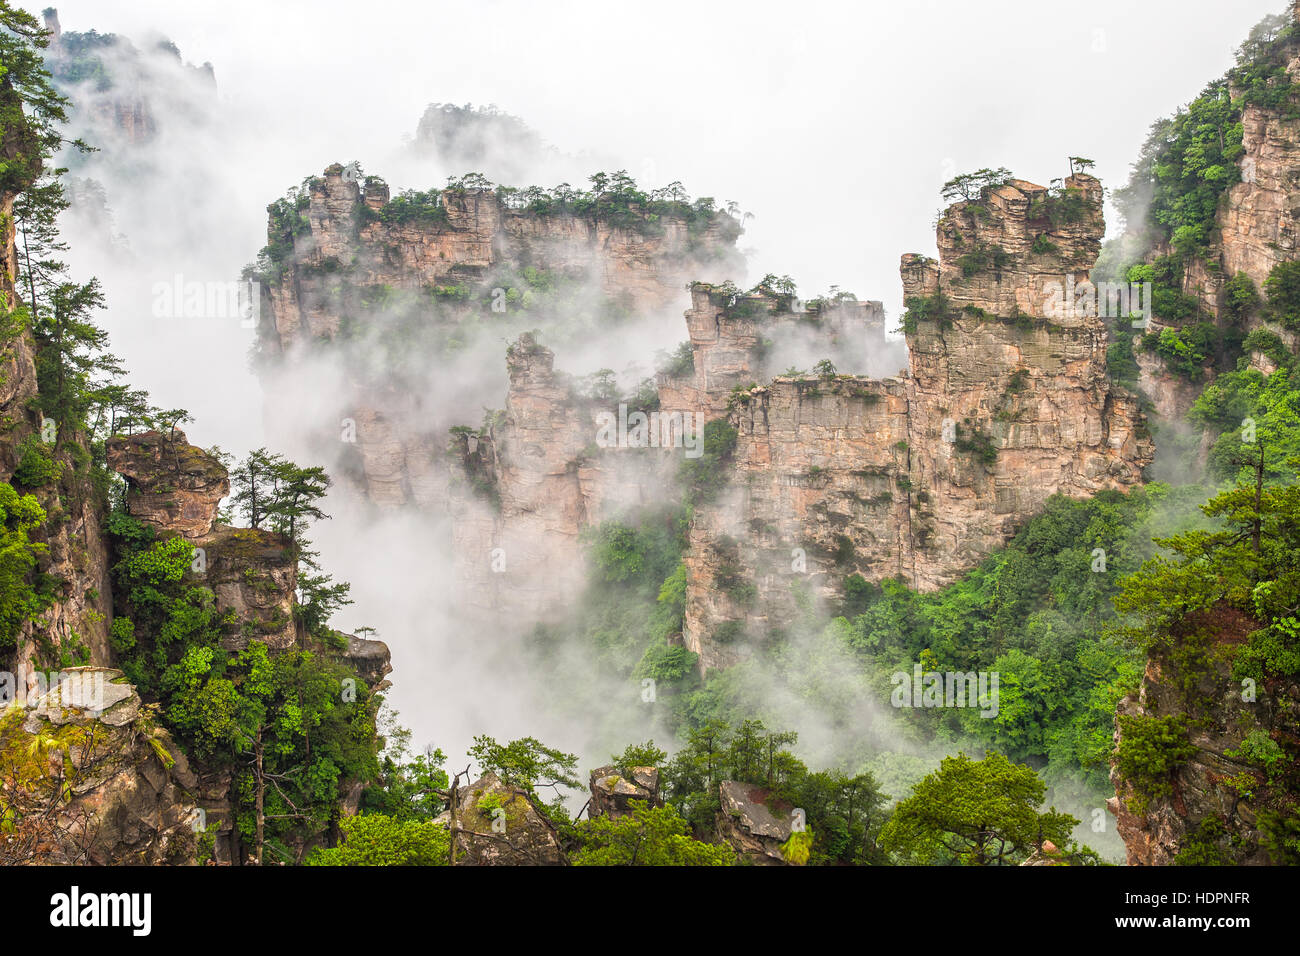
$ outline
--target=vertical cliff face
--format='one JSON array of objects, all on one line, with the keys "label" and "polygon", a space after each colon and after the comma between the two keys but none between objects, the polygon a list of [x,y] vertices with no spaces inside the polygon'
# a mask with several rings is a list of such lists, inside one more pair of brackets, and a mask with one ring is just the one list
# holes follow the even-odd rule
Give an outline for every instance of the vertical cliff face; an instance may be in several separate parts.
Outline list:
[{"label": "vertical cliff face", "polygon": [[915,583],[922,587],[939,586],[1004,542],[1016,526],[1056,493],[1080,496],[1137,483],[1154,453],[1133,396],[1109,383],[1106,372],[1107,333],[1096,306],[1068,309],[1053,296],[1085,280],[1098,254],[1103,230],[1101,183],[1087,175],[1069,177],[1058,194],[1018,180],[990,191],[986,203],[956,203],[938,226],[939,262],[904,257],[902,271],[906,301],[932,303],[908,321],[910,423],[909,468],[914,489],[929,496],[915,508],[918,552]]},{"label": "vertical cliff face", "polygon": [[[314,446],[340,449],[339,472],[359,485],[368,500],[387,508],[409,503],[440,510],[447,507],[446,430],[498,404],[505,381],[483,379],[478,348],[538,328],[561,340],[617,333],[617,323],[681,308],[684,283],[708,265],[734,264],[735,220],[720,212],[698,213],[686,205],[660,213],[580,211],[520,194],[467,187],[392,197],[386,184],[335,165],[313,180],[292,206],[273,206],[264,281],[266,312],[258,332],[272,428],[286,432],[286,441],[306,429]],[[294,408],[291,396],[303,388],[319,392],[321,382],[307,378],[321,362],[331,364],[329,402],[340,414],[302,421],[277,412]],[[342,448],[338,438],[341,417],[356,427]]]},{"label": "vertical cliff face", "polygon": [[1273,862],[1262,838],[1261,815],[1281,807],[1285,810],[1293,800],[1285,791],[1285,769],[1275,781],[1272,769],[1265,773],[1247,739],[1266,741],[1282,755],[1300,735],[1300,687],[1294,679],[1271,678],[1255,688],[1233,678],[1230,656],[1262,622],[1230,608],[1219,608],[1185,623],[1191,631],[1204,630],[1211,638],[1197,672],[1167,654],[1151,654],[1138,692],[1119,702],[1114,743],[1123,743],[1123,719],[1181,719],[1185,726],[1187,750],[1163,776],[1155,767],[1159,786],[1126,778],[1117,761],[1110,773],[1117,794],[1107,802],[1125,846],[1129,866],[1170,865],[1183,853],[1185,862],[1237,865],[1266,865]]},{"label": "vertical cliff face", "polygon": [[713,504],[697,508],[685,561],[689,573],[683,633],[686,646],[699,655],[702,670],[732,664],[794,624],[800,594],[825,600],[840,595],[844,577],[857,573],[872,581],[901,575],[912,578],[915,551],[911,539],[907,472],[908,398],[905,382],[844,376],[819,379],[780,377],[740,394],[727,418],[738,431],[729,482]]},{"label": "vertical cliff face", "polygon": [[[160,538],[182,537],[194,547],[196,556],[186,581],[212,591],[215,608],[224,621],[221,644],[227,651],[239,651],[258,641],[274,652],[306,648],[347,663],[375,693],[387,687],[384,678],[392,670],[387,645],[347,635],[340,648],[322,646],[308,633],[294,614],[298,581],[296,554],[288,537],[268,530],[230,527],[217,521],[219,504],[231,490],[227,470],[215,456],[191,444],[181,430],[153,431],[110,439],[107,447],[108,465],[126,479],[126,512],[154,529]],[[238,841],[234,835],[230,772],[196,764],[192,768],[182,763],[183,798],[189,802],[183,816],[198,807],[216,827],[215,857],[222,862],[238,861]],[[162,852],[166,845],[153,845],[149,852]],[[167,814],[177,816],[177,807],[167,806]]]},{"label": "vertical cliff face", "polygon": [[[1148,328],[1148,334],[1197,322],[1209,322],[1224,330],[1235,326],[1242,335],[1260,329],[1277,336],[1292,351],[1300,344],[1300,335],[1271,318],[1266,309],[1255,308],[1235,317],[1229,308],[1226,284],[1240,273],[1246,275],[1262,295],[1270,273],[1277,264],[1296,260],[1300,218],[1300,123],[1287,104],[1276,106],[1247,102],[1238,106],[1241,135],[1241,153],[1233,160],[1239,179],[1221,194],[1202,254],[1185,256],[1179,288],[1195,306],[1195,314],[1178,322],[1158,315]],[[1172,371],[1160,355],[1138,350],[1139,386],[1162,420],[1182,421],[1204,384],[1203,380],[1192,382]],[[1300,81],[1300,41],[1279,31],[1272,52],[1285,66],[1285,74],[1262,85],[1276,91],[1284,80]],[[1273,363],[1259,350],[1249,353],[1253,366],[1271,373]],[[1146,258],[1151,259],[1175,252],[1170,242],[1157,242]],[[1245,92],[1230,76],[1227,92],[1234,101],[1243,101]],[[1290,31],[1300,25],[1300,9],[1292,5]],[[1214,376],[1212,356],[1203,365],[1201,379]],[[1188,168],[1193,168],[1197,157],[1189,157]]]},{"label": "vertical cliff face", "polygon": [[55,8],[44,10],[45,28],[52,38],[44,56],[56,89],[74,102],[69,118],[78,136],[100,148],[109,143],[129,149],[157,140],[161,131],[160,115],[183,101],[179,87],[202,94],[198,100],[184,104],[186,108],[205,110],[207,95],[215,91],[215,77],[211,63],[198,66],[183,62],[176,46],[163,38],[137,48],[126,37],[108,33],[63,31]]},{"label": "vertical cliff face", "polygon": [[606,427],[609,443],[601,437],[605,418],[619,419],[619,401],[599,400],[581,394],[571,377],[554,369],[554,354],[526,333],[507,350],[510,383],[503,417],[475,435],[459,430],[453,442],[455,472],[449,497],[456,573],[463,607],[514,626],[558,614],[570,606],[587,579],[581,535],[585,528],[633,509],[669,499],[679,448],[620,444],[613,429]]},{"label": "vertical cliff face", "polygon": [[[999,546],[1054,493],[1080,496],[1139,483],[1153,452],[1133,396],[1111,385],[1106,376],[1106,330],[1096,314],[1055,308],[1050,282],[1063,291],[1069,278],[1082,283],[1096,258],[1103,229],[1100,184],[1090,176],[1073,176],[1059,193],[1018,180],[989,192],[980,203],[955,203],[938,228],[939,260],[904,255],[901,269],[909,313],[904,319],[911,367],[902,378],[877,380],[835,375],[798,379],[780,377],[729,400],[728,419],[738,430],[732,483],[716,507],[699,510],[692,530],[684,639],[705,668],[730,664],[794,621],[798,593],[834,598],[852,573],[871,581],[898,576],[922,590],[947,584]],[[757,337],[749,330],[724,338],[727,347],[712,346],[708,334],[727,325],[707,322],[698,309],[690,316],[699,385],[740,381]]]},{"label": "vertical cliff face", "polygon": [[[46,521],[30,535],[49,550],[40,557],[38,568],[55,585],[54,601],[35,619],[24,624],[13,652],[0,663],[17,674],[67,658],[78,663],[108,663],[108,622],[112,612],[107,550],[100,527],[101,503],[85,469],[85,436],[59,434],[55,443],[37,406],[36,347],[26,312],[10,312],[26,308],[22,290],[15,288],[17,258],[14,204],[18,194],[36,181],[41,172],[38,149],[30,130],[22,124],[7,124],[0,134],[0,151],[9,169],[0,182],[0,313],[6,327],[0,331],[0,480],[12,483],[21,492],[35,494],[46,514]],[[25,458],[49,458],[51,471],[32,488],[22,482],[38,480],[21,468]],[[21,109],[14,90],[0,91],[6,108]]]}]

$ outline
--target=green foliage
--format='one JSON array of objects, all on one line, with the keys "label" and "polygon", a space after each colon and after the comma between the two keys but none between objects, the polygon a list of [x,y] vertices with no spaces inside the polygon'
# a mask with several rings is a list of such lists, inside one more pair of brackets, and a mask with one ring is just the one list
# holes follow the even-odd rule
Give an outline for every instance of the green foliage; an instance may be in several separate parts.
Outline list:
[{"label": "green foliage", "polygon": [[533,737],[527,737],[501,744],[488,735],[476,735],[469,754],[483,772],[495,772],[505,785],[518,787],[535,796],[537,788],[551,788],[558,794],[560,788],[579,789],[583,785],[576,775],[577,757],[544,745]]},{"label": "green foliage", "polygon": [[1059,247],[1049,239],[1047,233],[1041,233],[1036,236],[1031,246],[1031,252],[1035,254],[1044,255],[1055,253],[1059,251]]},{"label": "green foliage", "polygon": [[979,246],[957,258],[957,264],[960,268],[964,277],[969,278],[986,271],[991,270],[999,272],[1009,264],[1012,256],[999,246],[981,243]]},{"label": "green foliage", "polygon": [[990,750],[982,760],[973,760],[964,754],[944,758],[939,769],[917,784],[910,797],[900,802],[880,835],[882,847],[908,861],[923,863],[939,862],[981,866],[1019,863],[1045,839],[1063,847],[1078,819],[1052,810],[1039,812],[1047,787],[1029,766],[1013,764],[1004,756]]},{"label": "green foliage", "polygon": [[901,329],[908,334],[915,334],[921,321],[934,321],[943,325],[951,321],[951,303],[941,291],[931,296],[910,296],[905,302],[905,311],[901,321]]},{"label": "green foliage", "polygon": [[667,752],[656,746],[653,740],[649,740],[641,744],[630,745],[621,753],[611,757],[611,764],[621,771],[627,772],[636,767],[660,767],[667,758]]},{"label": "green foliage", "polygon": [[676,379],[688,377],[694,373],[694,352],[691,342],[687,341],[682,343],[670,353],[664,353],[662,361],[657,370],[669,378]]},{"label": "green foliage", "polygon": [[1279,367],[1294,364],[1295,356],[1278,335],[1266,329],[1259,328],[1251,331],[1243,341],[1241,347],[1243,354],[1248,355],[1253,351],[1257,351],[1270,360]]},{"label": "green foliage", "polygon": [[836,375],[836,368],[832,362],[828,359],[824,359],[817,362],[813,367],[813,373],[823,380],[833,379]]},{"label": "green foliage", "polygon": [[53,458],[50,445],[45,444],[37,435],[30,435],[19,444],[19,462],[13,477],[23,486],[29,488],[39,488],[57,482],[62,475],[62,465]]},{"label": "green foliage", "polygon": [[50,37],[34,16],[4,0],[0,5],[0,62],[3,66],[3,85],[0,89],[0,129],[5,131],[6,147],[0,159],[0,192],[16,194],[35,181],[40,172],[43,160],[53,154],[64,143],[59,128],[67,119],[68,100],[56,91],[44,62],[43,52],[49,45]]},{"label": "green foliage", "polygon": [[1174,866],[1222,866],[1230,863],[1218,845],[1227,837],[1227,829],[1218,817],[1208,816],[1201,819],[1197,825],[1184,839],[1173,861]]},{"label": "green foliage", "polygon": [[412,756],[410,752],[410,731],[396,723],[395,715],[383,708],[379,714],[377,728],[386,745],[380,757],[379,773],[374,783],[363,790],[360,808],[361,812],[383,814],[400,821],[412,820],[431,821],[445,810],[450,780],[444,768],[447,756],[439,749],[429,746],[420,755]]},{"label": "green foliage", "polygon": [[1270,318],[1291,330],[1300,329],[1300,262],[1279,262],[1273,267],[1264,283],[1268,301],[1268,313]]},{"label": "green foliage", "polygon": [[973,202],[986,197],[989,190],[1006,184],[1012,177],[1011,170],[1001,167],[996,169],[983,168],[967,174],[958,175],[944,184],[941,190],[942,197],[948,202],[960,201]]},{"label": "green foliage", "polygon": [[1272,482],[1294,481],[1297,473],[1293,460],[1300,455],[1300,377],[1290,363],[1268,376],[1250,367],[1219,376],[1204,388],[1190,410],[1189,419],[1217,436],[1209,456],[1210,473],[1221,479],[1250,480],[1252,466],[1263,452],[1265,479]]},{"label": "green foliage", "polygon": [[1295,29],[1287,15],[1269,17],[1256,26],[1238,51],[1236,64],[1226,76],[1207,85],[1198,97],[1172,117],[1155,123],[1135,165],[1128,187],[1115,191],[1116,202],[1131,227],[1146,226],[1154,239],[1169,241],[1180,258],[1204,254],[1213,237],[1215,216],[1224,192],[1242,178],[1238,164],[1243,154],[1242,110],[1250,103],[1291,116],[1296,115],[1295,86],[1285,67],[1295,51]]},{"label": "green foliage", "polygon": [[1143,347],[1157,354],[1163,358],[1168,369],[1175,374],[1191,381],[1198,381],[1205,377],[1205,364],[1213,358],[1219,337],[1219,330],[1211,323],[1200,323],[1183,329],[1164,328],[1143,338]]},{"label": "green foliage", "polygon": [[1236,485],[1219,493],[1201,507],[1204,514],[1215,522],[1211,530],[1195,530],[1157,541],[1167,552],[1145,562],[1140,571],[1126,578],[1114,602],[1117,610],[1131,618],[1128,636],[1167,660],[1192,704],[1200,677],[1210,670],[1217,631],[1213,618],[1229,610],[1260,626],[1251,632],[1245,645],[1235,649],[1233,672],[1238,679],[1251,678],[1260,683],[1272,676],[1290,676],[1300,672],[1300,624],[1293,609],[1300,604],[1300,577],[1294,559],[1300,551],[1300,485],[1267,483],[1265,443],[1257,441]]},{"label": "green foliage", "polygon": [[1232,759],[1244,761],[1263,770],[1267,781],[1270,786],[1276,785],[1282,773],[1290,768],[1291,762],[1277,742],[1264,730],[1254,729],[1246,736],[1238,748],[1225,750],[1224,755]]},{"label": "green foliage", "polygon": [[1120,714],[1118,718],[1121,739],[1115,754],[1116,765],[1126,783],[1132,786],[1138,796],[1137,804],[1144,808],[1147,800],[1172,793],[1172,773],[1196,752],[1196,748],[1189,742],[1186,716],[1178,714],[1162,716]]},{"label": "green foliage", "polygon": [[963,423],[955,426],[955,438],[954,447],[957,451],[969,454],[986,466],[990,466],[996,463],[998,455],[998,449],[992,438],[981,430],[969,419],[965,419]]},{"label": "green foliage", "polygon": [[581,846],[572,859],[574,866],[725,866],[735,864],[735,853],[729,846],[705,843],[694,839],[689,835],[689,825],[672,806],[653,808],[647,806],[645,801],[631,800],[631,814],[615,820],[605,816],[577,823],[577,833]]},{"label": "green foliage", "polygon": [[1263,304],[1258,291],[1249,274],[1239,271],[1223,285],[1224,311],[1233,323],[1240,324]]},{"label": "green foliage", "polygon": [[732,723],[712,719],[688,731],[684,746],[662,771],[663,786],[669,803],[680,811],[698,833],[713,832],[714,818],[720,807],[719,784],[726,779],[759,786],[766,792],[769,806],[775,815],[788,817],[793,807],[804,809],[808,836],[795,841],[790,849],[801,856],[806,849],[809,862],[872,864],[886,862],[875,841],[886,816],[884,798],[870,774],[849,775],[839,771],[813,772],[786,748],[797,742],[796,733],[769,729],[762,720],[751,718]]},{"label": "green foliage", "polygon": [[415,224],[425,226],[440,226],[448,221],[447,213],[442,201],[442,189],[434,188],[423,192],[409,189],[392,198],[379,209],[378,214],[380,220],[385,223],[395,225]]},{"label": "green foliage", "polygon": [[688,503],[693,506],[712,502],[729,480],[729,465],[735,450],[739,435],[737,429],[726,420],[721,418],[709,421],[704,425],[701,455],[697,458],[684,458],[679,468],[679,479],[685,488]]},{"label": "green foliage", "polygon": [[1269,853],[1273,863],[1277,865],[1300,866],[1300,816],[1290,810],[1281,810],[1266,809],[1261,811],[1258,818],[1261,836],[1261,843]]},{"label": "green foliage", "polygon": [[[341,780],[368,780],[378,774],[372,700],[361,683],[355,700],[345,700],[340,690],[345,679],[356,680],[354,671],[308,651],[269,653],[265,644],[252,641],[244,651],[228,651],[221,645],[230,621],[217,612],[212,591],[195,583],[190,573],[194,547],[180,537],[157,540],[134,519],[118,512],[107,523],[120,557],[114,567],[119,616],[130,624],[113,628],[120,666],[144,698],[160,703],[162,721],[190,756],[232,771],[237,825],[248,839],[255,835],[254,805],[260,789],[265,803],[267,847],[274,847],[278,838],[303,837],[321,832],[334,819]],[[261,775],[254,770],[253,755],[260,755]]]},{"label": "green foliage", "polygon": [[436,866],[449,864],[450,839],[447,827],[429,821],[396,819],[382,814],[368,813],[344,818],[339,824],[344,839],[337,847],[317,849],[305,862],[312,866]]},{"label": "green foliage", "polygon": [[997,671],[1002,675],[998,715],[981,719],[976,710],[949,708],[909,708],[899,716],[925,739],[973,738],[1020,761],[1047,762],[1053,773],[1074,773],[1098,788],[1107,786],[1115,704],[1140,678],[1142,663],[1139,653],[1105,631],[1117,620],[1111,602],[1124,575],[1135,571],[1156,549],[1150,538],[1151,524],[1200,497],[1195,489],[1177,492],[1156,483],[1130,493],[1104,492],[1084,501],[1055,497],[1001,550],[946,588],[921,594],[892,579],[851,589],[852,613],[829,630],[834,638],[857,656],[864,671],[885,683],[894,671],[910,672],[914,662],[928,660],[927,669],[958,672]]},{"label": "green foliage", "polygon": [[46,514],[34,496],[28,494],[20,495],[9,483],[0,483],[0,653],[15,649],[22,626],[50,604],[52,596],[36,586],[32,577],[39,558],[48,552],[47,545],[31,540],[29,533],[41,527],[46,519]]}]

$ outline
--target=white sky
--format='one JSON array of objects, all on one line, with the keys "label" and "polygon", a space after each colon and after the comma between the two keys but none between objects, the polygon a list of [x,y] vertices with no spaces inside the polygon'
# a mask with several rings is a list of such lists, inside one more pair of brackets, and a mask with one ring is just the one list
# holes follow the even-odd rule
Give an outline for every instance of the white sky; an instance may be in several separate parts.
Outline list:
[{"label": "white sky", "polygon": [[[493,103],[521,117],[561,150],[612,153],[646,186],[680,179],[693,194],[736,200],[755,216],[741,245],[755,249],[751,274],[790,273],[806,297],[835,284],[884,303],[897,316],[899,254],[933,251],[932,225],[941,182],[958,172],[1000,164],[1040,184],[1066,172],[1066,155],[1089,155],[1107,186],[1121,185],[1151,122],[1189,100],[1230,65],[1233,48],[1263,15],[1283,9],[1278,0],[1191,3],[1186,0],[1118,0],[865,3],[663,2],[620,5],[576,0],[358,4],[329,0],[166,0],[59,0],[63,28],[140,35],[156,29],[173,39],[189,62],[212,61],[222,96],[254,113],[273,107],[277,127],[265,179],[289,186],[337,159],[359,158],[371,173],[431,101]],[[259,211],[275,194],[247,196]],[[249,259],[262,237],[251,236]]]}]

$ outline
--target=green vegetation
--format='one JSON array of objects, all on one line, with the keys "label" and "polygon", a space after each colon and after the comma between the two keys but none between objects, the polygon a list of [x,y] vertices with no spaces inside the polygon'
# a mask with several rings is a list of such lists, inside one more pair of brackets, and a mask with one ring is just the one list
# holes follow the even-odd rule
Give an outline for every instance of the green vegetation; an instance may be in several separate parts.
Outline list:
[{"label": "green vegetation", "polygon": [[632,814],[617,820],[604,816],[578,824],[577,831],[581,847],[571,860],[575,866],[726,866],[735,863],[735,853],[731,848],[702,842],[690,837],[688,824],[671,805],[659,808],[649,808],[644,801],[632,800]]},{"label": "green vegetation", "polygon": [[911,796],[900,802],[880,836],[881,846],[911,862],[983,866],[1018,864],[1046,840],[1065,847],[1077,819],[1053,810],[1039,812],[1047,788],[1030,767],[1013,764],[1002,755],[990,752],[983,760],[973,760],[964,754],[944,758],[938,770],[917,783]]},{"label": "green vegetation", "polygon": [[955,426],[955,435],[954,448],[959,452],[972,455],[976,460],[987,466],[995,465],[998,455],[998,449],[992,438],[981,430],[969,419],[965,419],[962,423]]},{"label": "green vegetation", "polygon": [[713,501],[729,480],[729,464],[739,437],[736,428],[725,419],[715,419],[706,423],[703,431],[702,452],[699,458],[684,458],[679,468],[679,479],[685,488],[688,503],[693,506]]},{"label": "green vegetation", "polygon": [[1132,786],[1139,796],[1133,809],[1138,812],[1144,811],[1148,799],[1172,793],[1171,774],[1196,751],[1187,738],[1186,718],[1180,715],[1170,715],[1162,717],[1147,715],[1122,715],[1118,718],[1121,740],[1116,752],[1116,764],[1126,782]]},{"label": "green vegetation", "polygon": [[1253,280],[1244,272],[1239,271],[1223,285],[1224,310],[1228,318],[1235,324],[1240,325],[1251,314],[1258,310],[1262,301]]},{"label": "green vegetation", "polygon": [[40,579],[35,584],[33,572],[39,558],[49,550],[45,544],[31,540],[30,534],[46,521],[45,511],[31,494],[18,494],[10,484],[0,482],[0,653],[7,653],[16,647],[19,634],[23,625],[49,606],[53,598],[48,588],[42,588]]},{"label": "green vegetation", "polygon": [[964,277],[969,278],[982,272],[990,270],[999,272],[1011,262],[1011,255],[1001,248],[995,245],[981,243],[979,246],[957,258],[957,264],[960,268]]},{"label": "green vegetation", "polygon": [[909,297],[905,303],[906,310],[901,321],[901,329],[908,334],[915,334],[921,321],[931,321],[938,322],[945,327],[951,322],[951,303],[940,291],[931,296],[919,296]]},{"label": "green vegetation", "polygon": [[[120,667],[145,699],[161,703],[161,720],[187,752],[210,766],[227,768],[234,774],[235,821],[259,862],[265,850],[285,859],[287,842],[320,833],[338,814],[339,785],[345,780],[368,780],[378,773],[374,724],[375,702],[350,669],[310,649],[271,653],[265,644],[254,640],[242,651],[226,651],[222,642],[231,621],[217,612],[213,592],[190,575],[194,547],[181,538],[157,539],[152,528],[116,511],[107,527],[120,553],[113,571],[122,604],[114,634]],[[357,688],[354,701],[341,692],[346,680]]]},{"label": "green vegetation", "polygon": [[1295,29],[1286,13],[1265,18],[1238,49],[1236,65],[1222,78],[1209,83],[1198,97],[1172,117],[1155,123],[1135,165],[1128,187],[1115,191],[1116,202],[1131,227],[1145,226],[1152,242],[1167,241],[1180,259],[1203,255],[1214,238],[1214,220],[1224,192],[1242,178],[1238,164],[1243,154],[1241,113],[1248,103],[1282,112],[1286,116],[1300,115],[1295,96],[1297,88],[1285,68],[1295,49]]},{"label": "green vegetation", "polygon": [[1269,317],[1291,330],[1300,329],[1300,262],[1281,262],[1274,266],[1265,282],[1265,289],[1268,299],[1268,311]]},{"label": "green vegetation", "polygon": [[446,827],[429,821],[413,820],[397,820],[382,814],[364,814],[342,819],[339,824],[343,840],[335,847],[318,849],[307,859],[306,864],[316,866],[433,866],[449,864],[449,835]]}]

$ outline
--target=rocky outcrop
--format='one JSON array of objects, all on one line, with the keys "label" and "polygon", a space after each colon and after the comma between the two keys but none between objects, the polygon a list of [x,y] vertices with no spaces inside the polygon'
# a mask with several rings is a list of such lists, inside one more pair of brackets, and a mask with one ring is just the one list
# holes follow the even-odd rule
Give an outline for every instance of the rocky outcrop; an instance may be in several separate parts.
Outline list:
[{"label": "rocky outcrop", "polygon": [[[48,550],[39,559],[38,570],[57,586],[56,602],[23,625],[16,648],[0,651],[0,668],[21,673],[36,665],[61,659],[109,663],[108,624],[112,610],[107,550],[101,531],[101,510],[95,486],[75,462],[86,455],[86,436],[59,434],[54,421],[44,419],[37,407],[36,345],[27,323],[9,313],[25,305],[15,293],[16,262],[14,206],[16,195],[34,182],[42,170],[32,130],[22,124],[9,123],[0,132],[0,156],[6,171],[0,178],[0,327],[0,471],[0,480],[14,484],[20,492],[34,494],[46,513],[46,521],[30,535]],[[23,112],[15,89],[0,90],[0,104],[19,115]],[[39,469],[23,468],[25,461],[45,462]],[[22,479],[40,484],[27,487]]]},{"label": "rocky outcrop", "polygon": [[437,819],[451,828],[456,865],[479,866],[533,866],[566,865],[568,861],[554,826],[539,810],[525,792],[502,782],[495,773],[488,772],[480,779],[459,789],[452,809]]},{"label": "rocky outcrop", "polygon": [[1196,849],[1202,857],[1233,865],[1266,865],[1273,862],[1261,841],[1260,816],[1272,806],[1273,790],[1264,771],[1241,752],[1251,733],[1264,736],[1290,750],[1300,734],[1300,681],[1273,678],[1251,689],[1231,675],[1231,655],[1260,624],[1237,610],[1222,607],[1200,617],[1193,627],[1211,635],[1210,644],[1196,656],[1200,670],[1191,674],[1164,654],[1152,653],[1137,693],[1122,700],[1117,709],[1115,745],[1122,744],[1121,717],[1181,718],[1191,754],[1171,771],[1162,792],[1148,793],[1149,786],[1126,779],[1116,762],[1110,775],[1117,794],[1107,802],[1125,846],[1129,866],[1172,865],[1181,851]]},{"label": "rocky outcrop", "polygon": [[44,695],[0,710],[0,785],[6,806],[12,813],[0,844],[0,862],[11,863],[142,865],[193,863],[196,849],[194,792],[198,781],[180,752],[119,670],[79,666],[64,671],[61,680]]},{"label": "rocky outcrop", "polygon": [[[305,434],[316,451],[337,456],[335,472],[382,508],[409,503],[441,511],[447,507],[447,430],[499,404],[504,380],[484,377],[477,346],[534,329],[572,337],[579,326],[589,331],[681,308],[684,284],[704,270],[734,268],[736,223],[728,214],[630,214],[623,217],[549,210],[486,188],[453,188],[393,197],[383,182],[335,164],[309,182],[292,206],[273,206],[259,341],[272,428],[282,432],[286,448]],[[338,362],[324,386],[339,414],[290,419],[290,395],[322,389],[316,362],[327,355]],[[340,441],[340,419],[346,420],[346,436]]]},{"label": "rocky outcrop", "polygon": [[[905,255],[901,270],[910,312],[904,321],[910,364],[894,378],[839,374],[885,338],[879,304],[840,299],[802,308],[787,294],[695,284],[686,318],[693,362],[657,377],[658,414],[689,422],[722,421],[735,431],[735,445],[717,465],[720,492],[696,506],[685,559],[688,577],[683,639],[704,670],[731,665],[794,624],[800,597],[833,601],[851,574],[872,581],[900,577],[919,589],[945,585],[1001,545],[1055,493],[1077,496],[1138,484],[1154,452],[1134,396],[1110,383],[1106,373],[1107,331],[1096,312],[1063,310],[1052,292],[1086,280],[1103,234],[1100,183],[1078,174],[1054,191],[1019,180],[988,191],[983,203],[957,202],[939,222],[939,260]],[[615,406],[582,400],[553,367],[554,355],[526,335],[509,348],[507,411],[501,426],[460,441],[461,478],[452,495],[457,554],[471,556],[478,573],[462,580],[490,606],[509,605],[509,616],[534,619],[548,607],[567,605],[584,581],[579,531],[672,488],[685,448],[600,448],[598,416]],[[797,334],[809,335],[825,361],[814,374],[779,374]],[[488,572],[493,548],[506,567],[500,575]]]},{"label": "rocky outcrop", "polygon": [[766,792],[752,785],[731,781],[722,781],[719,786],[721,805],[716,818],[718,837],[735,850],[741,862],[753,865],[787,865],[788,861],[781,848],[791,838],[792,826],[790,821],[777,818],[765,803]]},{"label": "rocky outcrop", "polygon": [[188,442],[184,432],[174,428],[170,433],[152,431],[110,439],[107,445],[108,465],[127,480],[127,509],[129,513],[162,531],[180,535],[193,542],[212,534],[220,501],[230,492],[228,472],[218,459]]},{"label": "rocky outcrop", "polygon": [[[1008,540],[1054,493],[1078,496],[1138,484],[1154,453],[1134,396],[1108,382],[1106,371],[1107,330],[1095,314],[1074,314],[1054,307],[1051,283],[1083,282],[1097,254],[1102,231],[1100,183],[1079,174],[1058,193],[1018,180],[989,192],[983,204],[956,203],[938,224],[939,261],[904,255],[901,269],[909,313],[904,319],[910,363],[904,376],[880,379],[835,375],[784,377],[727,396],[726,420],[738,430],[729,486],[712,506],[698,509],[690,535],[684,640],[705,669],[732,664],[786,629],[796,617],[799,593],[828,600],[838,595],[849,574],[873,581],[899,576],[920,590],[944,586]],[[747,332],[726,349],[713,346],[712,370],[723,384],[740,381],[759,336]],[[711,357],[696,352],[696,394],[708,391]],[[711,326],[696,315],[691,328]],[[712,326],[727,329],[722,315]]]},{"label": "rocky outcrop", "polygon": [[1024,866],[1058,866],[1069,865],[1069,861],[1064,858],[1060,850],[1050,841],[1044,841],[1019,865]]},{"label": "rocky outcrop", "polygon": [[591,796],[588,811],[589,819],[604,815],[614,820],[632,813],[631,800],[643,801],[649,807],[663,806],[659,788],[659,770],[651,767],[633,767],[623,771],[611,765],[595,769],[591,772],[589,786]]},{"label": "rocky outcrop", "polygon": [[[918,545],[914,584],[923,587],[939,586],[1007,540],[1014,528],[1055,493],[1082,496],[1139,483],[1155,452],[1134,396],[1109,382],[1106,372],[1107,330],[1098,315],[1052,307],[1051,289],[1085,281],[1098,253],[1102,228],[1100,183],[1088,175],[1067,178],[1064,192],[1055,195],[1019,180],[991,192],[987,209],[974,214],[969,203],[956,203],[939,223],[939,264],[903,259],[904,296],[911,302],[948,299],[937,315],[920,314],[909,325],[909,472],[914,493],[914,539]],[[1000,248],[1007,258],[1003,269],[990,252],[975,271],[962,247]]]}]

